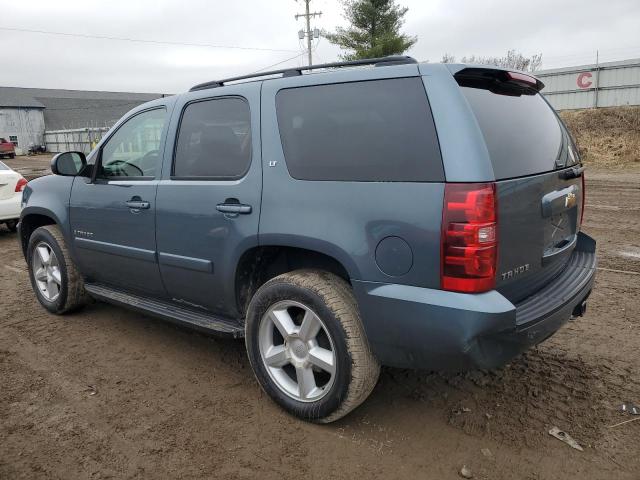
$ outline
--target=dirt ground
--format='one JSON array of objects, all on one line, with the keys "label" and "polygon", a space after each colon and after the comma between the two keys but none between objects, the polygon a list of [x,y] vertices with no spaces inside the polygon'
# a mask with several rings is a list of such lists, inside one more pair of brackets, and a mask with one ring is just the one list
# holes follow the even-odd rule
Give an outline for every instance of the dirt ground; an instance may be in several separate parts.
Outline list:
[{"label": "dirt ground", "polygon": [[[617,410],[622,402],[640,400],[640,171],[588,171],[585,230],[597,239],[600,261],[597,282],[586,317],[571,322],[551,339],[498,371],[455,374],[385,369],[370,399],[345,419],[327,426],[310,425],[286,415],[261,392],[250,370],[241,341],[215,339],[99,302],[76,314],[60,318],[46,313],[34,299],[15,235],[0,229],[0,479],[194,478],[263,479],[302,478],[391,478],[456,479],[465,464],[476,479],[640,479],[640,421],[609,428],[613,424],[639,417],[624,416]],[[554,425],[569,433],[585,448],[581,453],[547,434]]]},{"label": "dirt ground", "polygon": [[52,173],[51,172],[50,167],[50,161],[54,154],[47,153],[33,156],[19,156],[12,159],[0,159],[4,163],[11,168],[24,176],[28,180]]}]

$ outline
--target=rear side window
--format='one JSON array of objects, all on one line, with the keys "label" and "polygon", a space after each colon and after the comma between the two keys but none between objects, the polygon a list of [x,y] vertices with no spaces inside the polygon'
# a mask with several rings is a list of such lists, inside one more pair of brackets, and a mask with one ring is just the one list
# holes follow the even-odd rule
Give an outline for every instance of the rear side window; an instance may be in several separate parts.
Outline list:
[{"label": "rear side window", "polygon": [[435,127],[421,78],[394,79],[303,87],[281,90],[276,97],[277,118],[287,167],[293,178],[305,180],[370,181],[444,181],[444,172]]},{"label": "rear side window", "polygon": [[9,170],[9,168],[2,162],[0,162],[0,170]]},{"label": "rear side window", "polygon": [[473,111],[484,137],[491,159],[496,179],[504,179],[551,171],[566,164],[566,159],[559,161],[564,152],[565,157],[569,140],[554,112],[540,94],[515,94],[495,93],[485,88],[460,87]]},{"label": "rear side window", "polygon": [[173,176],[184,178],[200,178],[204,177],[221,178],[238,178],[243,176],[249,168],[251,157],[250,111],[247,102],[240,98],[233,97],[200,101],[189,104],[184,111],[178,135],[174,164]]}]

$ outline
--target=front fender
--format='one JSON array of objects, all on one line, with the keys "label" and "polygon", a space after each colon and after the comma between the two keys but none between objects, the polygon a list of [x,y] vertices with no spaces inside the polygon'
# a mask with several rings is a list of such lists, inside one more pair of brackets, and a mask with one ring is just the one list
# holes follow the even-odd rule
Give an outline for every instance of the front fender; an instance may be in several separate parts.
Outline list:
[{"label": "front fender", "polygon": [[[24,225],[29,223],[29,217],[33,216],[48,217],[59,226],[67,243],[70,248],[72,247],[69,214],[69,206],[71,191],[73,185],[74,177],[61,176],[55,175],[49,175],[32,180],[28,183],[23,193],[22,208],[20,219],[21,231]],[[25,243],[28,243],[28,237],[26,240],[21,236],[24,251],[25,249]]]}]

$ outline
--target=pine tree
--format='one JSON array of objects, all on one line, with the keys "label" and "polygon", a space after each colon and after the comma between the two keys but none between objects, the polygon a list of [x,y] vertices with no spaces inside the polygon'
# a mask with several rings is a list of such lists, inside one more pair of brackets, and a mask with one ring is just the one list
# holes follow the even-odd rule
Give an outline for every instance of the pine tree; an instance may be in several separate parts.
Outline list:
[{"label": "pine tree", "polygon": [[400,33],[400,28],[403,24],[408,8],[396,5],[395,0],[344,0],[344,17],[351,23],[349,28],[337,28],[336,32],[326,35],[330,42],[338,45],[347,52],[341,55],[342,59],[347,60],[381,57],[389,55],[395,55],[403,53],[416,43],[417,37]]}]

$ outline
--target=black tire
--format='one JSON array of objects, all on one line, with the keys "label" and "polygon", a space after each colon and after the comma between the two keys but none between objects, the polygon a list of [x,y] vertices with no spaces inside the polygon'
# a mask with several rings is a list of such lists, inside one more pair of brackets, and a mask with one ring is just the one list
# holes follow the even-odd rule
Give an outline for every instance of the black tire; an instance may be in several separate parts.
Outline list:
[{"label": "black tire", "polygon": [[15,233],[17,230],[17,225],[19,223],[15,220],[10,220],[5,223],[5,224],[7,228],[10,232]]},{"label": "black tire", "polygon": [[14,154],[16,153],[11,153],[13,154],[9,154],[9,158],[12,159],[14,159],[16,155]]},{"label": "black tire", "polygon": [[[63,236],[58,226],[50,225],[37,228],[32,234],[29,241],[27,252],[27,260],[29,273],[32,286],[38,300],[45,309],[55,314],[62,314],[74,311],[84,306],[88,302],[89,297],[84,288],[84,282],[69,253]],[[42,243],[47,245],[53,250],[58,260],[61,277],[61,281],[59,293],[56,299],[51,301],[44,296],[37,284],[34,273],[33,265],[35,248]]]},{"label": "black tire", "polygon": [[[247,353],[255,375],[262,388],[273,400],[290,413],[302,419],[319,423],[328,423],[340,419],[363,402],[375,387],[379,376],[380,366],[370,349],[351,288],[344,280],[328,272],[316,270],[299,270],[283,274],[265,283],[254,295],[249,305],[245,328]],[[286,394],[271,377],[260,353],[259,336],[261,321],[272,306],[282,301],[294,301],[308,307],[319,317],[332,341],[336,359],[336,371],[329,390],[316,401],[299,401]]]}]

